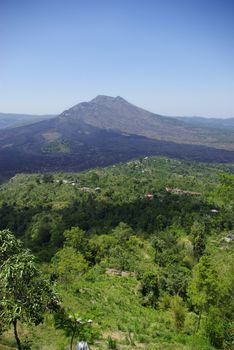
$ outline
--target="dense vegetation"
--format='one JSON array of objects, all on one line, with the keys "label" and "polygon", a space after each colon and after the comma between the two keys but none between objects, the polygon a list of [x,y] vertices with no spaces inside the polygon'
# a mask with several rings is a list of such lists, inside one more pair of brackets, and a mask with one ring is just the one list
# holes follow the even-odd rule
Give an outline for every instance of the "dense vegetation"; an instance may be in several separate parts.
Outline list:
[{"label": "dense vegetation", "polygon": [[[128,163],[81,173],[63,173],[26,175],[18,175],[0,187],[0,230],[10,229],[36,256],[45,280],[51,279],[57,286],[57,292],[61,300],[60,306],[53,315],[44,313],[45,323],[36,327],[26,320],[26,326],[20,323],[19,332],[26,341],[25,349],[63,349],[71,347],[75,340],[84,338],[88,340],[92,349],[207,349],[233,349],[234,343],[233,324],[234,304],[233,299],[234,273],[234,231],[233,213],[234,201],[234,167],[230,165],[208,165],[155,157],[132,161]],[[7,326],[7,321],[0,320],[3,330],[0,349],[5,349],[3,344],[15,348],[14,340]],[[1,302],[0,312],[5,307]],[[93,320],[92,324],[88,323],[89,319]]]}]

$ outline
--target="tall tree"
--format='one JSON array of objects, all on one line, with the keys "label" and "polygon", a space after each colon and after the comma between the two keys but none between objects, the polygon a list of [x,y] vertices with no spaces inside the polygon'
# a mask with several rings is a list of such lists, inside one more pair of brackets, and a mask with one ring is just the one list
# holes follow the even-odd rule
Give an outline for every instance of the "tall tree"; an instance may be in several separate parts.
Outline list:
[{"label": "tall tree", "polygon": [[193,245],[194,257],[198,260],[204,254],[206,245],[205,238],[205,226],[204,224],[197,221],[196,220],[191,228],[191,232]]},{"label": "tall tree", "polygon": [[45,312],[51,310],[56,310],[58,307],[58,299],[49,282],[43,278],[41,273],[36,264],[35,257],[31,254],[29,250],[23,248],[22,244],[9,230],[0,231],[0,264],[1,268],[0,273],[1,288],[0,295],[0,317],[4,319],[6,324],[13,327],[15,339],[17,344],[18,350],[22,350],[22,346],[17,327],[18,322],[37,325],[43,322]]},{"label": "tall tree", "polygon": [[70,337],[70,350],[74,349],[73,348],[73,344],[76,337],[77,338],[81,341],[88,341],[92,343],[95,337],[98,337],[98,331],[92,328],[91,327],[91,326],[93,322],[92,320],[85,320],[81,319],[77,313],[69,312],[68,314],[68,310],[66,310],[62,308],[60,308],[59,312],[55,314],[54,320],[55,328],[58,329],[62,329],[65,333],[67,337]]},{"label": "tall tree", "polygon": [[215,269],[209,256],[203,256],[195,267],[193,271],[193,276],[188,288],[188,294],[194,306],[198,312],[199,316],[198,322],[197,329],[199,329],[201,317],[203,313],[208,314],[210,307],[217,304],[218,300],[220,297],[220,292],[218,275]]}]

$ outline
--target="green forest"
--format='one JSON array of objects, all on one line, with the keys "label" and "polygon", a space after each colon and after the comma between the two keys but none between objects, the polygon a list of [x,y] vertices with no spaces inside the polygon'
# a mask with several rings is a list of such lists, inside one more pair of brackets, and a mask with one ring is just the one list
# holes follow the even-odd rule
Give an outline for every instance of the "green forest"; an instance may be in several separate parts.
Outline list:
[{"label": "green forest", "polygon": [[127,349],[168,350],[195,350],[234,349],[234,165],[211,164],[181,161],[162,157],[146,157],[123,164],[76,173],[18,174],[0,186],[0,350],[14,349],[25,350],[73,350],[79,340],[87,340],[91,350],[123,350]]}]

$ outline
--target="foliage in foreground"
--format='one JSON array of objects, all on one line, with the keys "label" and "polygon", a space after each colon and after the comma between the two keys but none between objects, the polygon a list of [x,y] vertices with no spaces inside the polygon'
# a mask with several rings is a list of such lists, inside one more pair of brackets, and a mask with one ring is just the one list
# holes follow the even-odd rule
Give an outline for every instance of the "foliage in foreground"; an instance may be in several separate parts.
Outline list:
[{"label": "foliage in foreground", "polygon": [[58,300],[50,285],[49,281],[43,278],[39,270],[36,265],[34,256],[27,250],[23,248],[22,243],[16,239],[14,235],[7,230],[0,231],[0,264],[1,268],[0,273],[0,317],[3,330],[11,325],[14,330],[14,335],[16,340],[17,346],[19,350],[23,349],[18,333],[17,326],[18,322],[37,325],[43,322],[45,312],[51,310],[55,311],[58,307]]}]

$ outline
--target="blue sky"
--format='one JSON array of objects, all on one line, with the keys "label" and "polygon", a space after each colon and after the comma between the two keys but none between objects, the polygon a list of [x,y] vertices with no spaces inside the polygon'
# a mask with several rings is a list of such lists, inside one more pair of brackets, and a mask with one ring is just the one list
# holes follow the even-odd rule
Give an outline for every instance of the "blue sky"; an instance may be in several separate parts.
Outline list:
[{"label": "blue sky", "polygon": [[78,102],[90,100],[98,94],[119,95],[135,104],[160,114],[171,115],[199,115],[221,117],[234,117],[234,0],[0,0],[0,112],[51,113],[59,113]]}]

